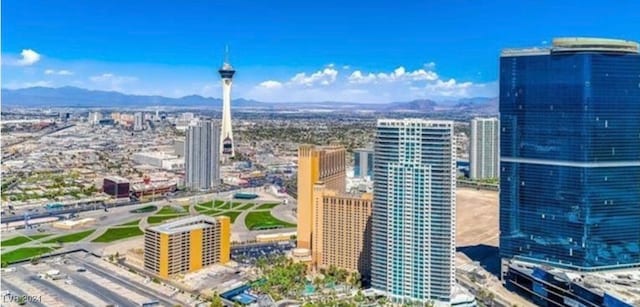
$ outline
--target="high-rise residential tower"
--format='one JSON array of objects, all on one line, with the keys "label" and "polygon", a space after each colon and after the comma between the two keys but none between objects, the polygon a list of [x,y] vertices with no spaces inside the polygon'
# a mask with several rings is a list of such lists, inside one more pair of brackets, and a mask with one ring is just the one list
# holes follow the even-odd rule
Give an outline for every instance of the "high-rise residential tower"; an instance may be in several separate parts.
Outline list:
[{"label": "high-rise residential tower", "polygon": [[638,43],[618,40],[585,38],[554,38],[551,48],[513,49],[503,50],[500,60],[500,159],[501,163],[500,202],[500,252],[505,270],[505,260],[514,259],[579,270],[598,270],[640,265],[640,57]]},{"label": "high-rise residential tower", "polygon": [[233,157],[235,153],[234,140],[232,131],[231,108],[231,93],[232,81],[235,71],[229,62],[228,55],[228,51],[227,49],[224,63],[223,64],[219,71],[222,81],[222,99],[223,103],[222,110],[222,117],[220,133],[220,152],[223,157]]},{"label": "high-rise residential tower", "polygon": [[136,112],[134,115],[134,131],[139,131],[143,130],[144,119],[143,114],[142,112]]},{"label": "high-rise residential tower", "polygon": [[359,178],[371,177],[373,168],[373,148],[360,148],[354,150],[353,156],[354,160],[354,177]]},{"label": "high-rise residential tower", "polygon": [[471,129],[469,154],[470,164],[470,178],[475,180],[480,179],[488,179],[499,178],[499,120],[496,118],[474,118],[471,122]]},{"label": "high-rise residential tower", "polygon": [[374,150],[374,187],[372,229],[372,256],[371,269],[373,289],[383,292],[395,302],[422,302],[451,303],[455,294],[455,274],[454,259],[455,255],[456,187],[456,166],[453,122],[416,119],[382,119],[377,122]]},{"label": "high-rise residential tower", "polygon": [[205,191],[210,189],[214,186],[220,184],[220,165],[219,152],[220,141],[219,143],[220,128],[209,119],[200,120],[188,127],[184,153],[185,159],[185,183],[188,189]]},{"label": "high-rise residential tower", "polygon": [[339,193],[344,193],[346,189],[346,152],[344,147],[336,144],[326,146],[300,145],[298,152],[297,197],[297,248],[311,249],[312,230],[313,228],[313,196],[314,186],[318,181],[322,181],[326,188],[333,190]]}]

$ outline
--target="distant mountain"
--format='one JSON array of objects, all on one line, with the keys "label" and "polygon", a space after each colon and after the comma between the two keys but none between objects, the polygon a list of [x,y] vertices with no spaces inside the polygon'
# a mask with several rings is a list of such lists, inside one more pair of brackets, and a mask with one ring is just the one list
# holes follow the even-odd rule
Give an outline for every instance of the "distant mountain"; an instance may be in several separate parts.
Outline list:
[{"label": "distant mountain", "polygon": [[[172,98],[160,96],[136,95],[131,95],[113,91],[108,91],[90,90],[74,87],[67,87],[58,88],[40,87],[35,87],[11,90],[9,89],[2,89],[2,104],[9,106],[36,107],[46,106],[51,107],[98,107],[102,106],[117,107],[146,106],[176,106],[221,108],[221,99],[203,97],[198,95],[194,95],[177,98]],[[237,107],[247,107],[260,105],[260,103],[255,101],[242,99],[234,99],[233,104]]]},{"label": "distant mountain", "polygon": [[423,99],[420,100],[415,100],[408,102],[396,102],[387,104],[383,107],[392,111],[434,111],[439,104],[434,101]]},{"label": "distant mountain", "polygon": [[[154,106],[221,109],[221,99],[193,95],[177,98],[143,95],[131,95],[113,91],[107,91],[91,90],[74,87],[49,88],[44,86],[19,89],[1,89],[2,106],[35,107],[146,107]],[[498,107],[497,98],[487,98],[479,97],[437,102],[426,99],[422,99],[405,102],[377,103],[334,102],[301,102],[275,103],[261,102],[239,98],[232,101],[233,108],[257,108],[275,111],[291,110],[289,111],[320,109],[329,110],[395,112],[413,112],[417,113],[426,112],[455,112],[473,115],[494,115],[498,113]]]}]

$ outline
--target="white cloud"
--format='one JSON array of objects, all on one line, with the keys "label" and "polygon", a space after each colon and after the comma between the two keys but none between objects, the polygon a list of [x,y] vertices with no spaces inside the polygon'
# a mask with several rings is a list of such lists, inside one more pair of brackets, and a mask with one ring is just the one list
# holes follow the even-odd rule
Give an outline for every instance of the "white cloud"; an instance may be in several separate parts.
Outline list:
[{"label": "white cloud", "polygon": [[343,70],[347,70],[351,68],[350,65],[343,65],[342,68]]},{"label": "white cloud", "polygon": [[102,89],[114,90],[118,91],[122,90],[122,86],[127,84],[132,83],[138,80],[138,78],[130,76],[122,76],[116,75],[112,73],[103,73],[103,74],[90,77],[89,80],[100,87]]},{"label": "white cloud", "polygon": [[50,81],[44,80],[40,80],[42,81],[28,82],[24,82],[21,87],[25,88],[30,87],[52,87],[53,83]]},{"label": "white cloud", "polygon": [[297,101],[319,102],[324,101],[353,102],[379,102],[408,101],[418,99],[444,100],[473,97],[495,97],[497,93],[497,82],[483,83],[461,82],[453,78],[444,79],[435,70],[436,64],[432,62],[421,65],[418,69],[408,69],[404,66],[398,66],[390,71],[371,71],[355,70],[348,74],[340,74],[334,68],[329,66],[310,74],[303,72],[297,73],[287,81],[269,80],[259,83],[249,90],[240,94],[244,97],[257,100],[278,102]]},{"label": "white cloud", "polygon": [[47,75],[62,75],[66,76],[73,75],[73,72],[72,72],[68,70],[59,70],[57,71],[52,69],[48,69],[43,72]]},{"label": "white cloud", "polygon": [[376,80],[376,76],[374,74],[370,73],[367,75],[363,75],[361,71],[360,70],[356,70],[348,77],[348,81],[349,83],[362,84],[367,84],[375,81]]},{"label": "white cloud", "polygon": [[268,80],[268,81],[261,82],[258,86],[263,88],[270,89],[280,88],[284,85],[280,82],[272,80]]},{"label": "white cloud", "polygon": [[23,49],[21,53],[20,52],[21,58],[16,61],[16,64],[20,66],[29,66],[34,64],[40,60],[41,56],[40,54],[39,54],[35,51],[31,49]]},{"label": "white cloud", "polygon": [[336,79],[338,75],[338,71],[331,67],[327,67],[322,70],[320,70],[308,76],[304,72],[296,74],[288,83],[310,86],[317,84],[327,85],[333,83]]},{"label": "white cloud", "polygon": [[[403,66],[398,66],[393,72],[387,73],[381,72],[364,74],[358,70],[355,71],[349,76],[348,81],[355,84],[365,84],[379,82],[414,81],[434,81],[439,78],[437,73],[431,70],[420,69],[408,72]],[[435,63],[425,64],[425,67],[434,67]]]}]

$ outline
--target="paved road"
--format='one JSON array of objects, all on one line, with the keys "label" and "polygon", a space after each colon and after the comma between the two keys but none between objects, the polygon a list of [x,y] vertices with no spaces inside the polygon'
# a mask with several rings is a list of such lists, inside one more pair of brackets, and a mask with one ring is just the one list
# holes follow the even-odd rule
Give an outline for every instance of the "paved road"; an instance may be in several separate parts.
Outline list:
[{"label": "paved road", "polygon": [[159,301],[162,305],[169,306],[182,305],[182,303],[171,298],[152,289],[134,282],[113,272],[108,272],[99,266],[92,263],[84,260],[80,257],[73,255],[72,258],[81,263],[82,263],[95,274],[127,287],[131,290],[143,296],[148,297],[152,297]]},{"label": "paved road", "polygon": [[32,276],[28,278],[28,283],[38,284],[42,286],[55,293],[59,297],[63,300],[70,303],[70,306],[76,306],[80,307],[91,306],[91,303],[77,296],[63,290],[59,287],[53,283],[45,279],[41,279],[37,277]]},{"label": "paved road", "polygon": [[106,302],[112,303],[118,306],[135,306],[137,303],[131,300],[127,299],[108,289],[92,281],[81,273],[76,272],[71,270],[62,265],[59,266],[56,266],[56,268],[65,273],[73,280],[75,285],[80,288],[87,292],[92,294]]},{"label": "paved road", "polygon": [[[25,296],[25,298],[27,294],[17,287],[10,283],[5,280],[3,280],[1,286],[2,290],[9,290],[13,296]],[[45,306],[45,305],[37,301],[30,301],[25,305],[30,306],[46,307]],[[8,299],[9,300],[8,296],[5,300],[4,296],[2,299],[2,303],[7,303]]]}]

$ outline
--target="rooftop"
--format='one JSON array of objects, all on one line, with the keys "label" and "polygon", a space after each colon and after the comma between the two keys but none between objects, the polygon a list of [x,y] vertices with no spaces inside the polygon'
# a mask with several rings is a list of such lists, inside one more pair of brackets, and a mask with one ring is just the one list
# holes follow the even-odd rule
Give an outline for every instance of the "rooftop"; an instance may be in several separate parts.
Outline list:
[{"label": "rooftop", "polygon": [[[543,270],[552,274],[556,279],[577,284],[583,287],[601,295],[606,293],[617,298],[636,306],[640,303],[640,268],[634,268],[593,272],[581,272],[564,269],[542,266]],[[519,270],[529,272],[533,269],[533,265],[525,262],[515,261],[514,264]]]},{"label": "rooftop", "polygon": [[640,47],[638,43],[633,41],[615,39],[580,37],[563,37],[553,39],[552,46],[550,47],[511,48],[503,49],[500,56],[517,56],[540,55],[546,55],[554,53],[579,52],[599,52],[640,54]]},{"label": "rooftop", "polygon": [[107,179],[108,179],[116,183],[128,183],[129,181],[128,179],[120,176],[116,176],[114,175],[112,176],[108,176],[104,178]]},{"label": "rooftop", "polygon": [[160,225],[148,228],[150,230],[161,233],[172,234],[185,232],[190,231],[196,229],[202,229],[212,227],[218,224],[220,219],[228,219],[228,217],[222,216],[214,218],[204,215],[199,215],[180,219]]}]

